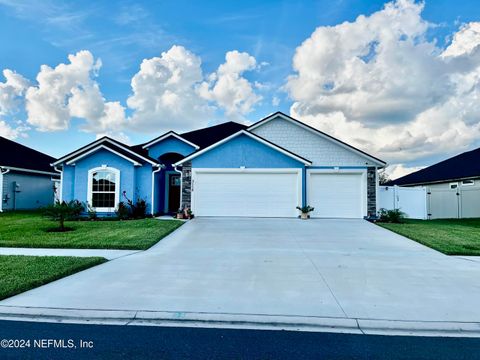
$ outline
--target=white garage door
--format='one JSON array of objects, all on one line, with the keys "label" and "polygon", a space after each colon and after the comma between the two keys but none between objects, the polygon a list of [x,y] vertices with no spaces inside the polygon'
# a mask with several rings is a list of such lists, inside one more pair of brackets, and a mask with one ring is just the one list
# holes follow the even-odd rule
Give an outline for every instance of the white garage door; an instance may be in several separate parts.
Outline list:
[{"label": "white garage door", "polygon": [[310,173],[307,188],[307,192],[308,204],[316,209],[311,213],[311,217],[355,218],[363,218],[366,198],[366,186],[363,180],[364,175],[361,173]]},{"label": "white garage door", "polygon": [[299,172],[294,171],[276,172],[244,170],[233,172],[207,172],[195,171],[194,176],[192,210],[198,216],[230,216],[253,217],[288,217],[297,216],[296,206],[301,205],[301,185]]}]

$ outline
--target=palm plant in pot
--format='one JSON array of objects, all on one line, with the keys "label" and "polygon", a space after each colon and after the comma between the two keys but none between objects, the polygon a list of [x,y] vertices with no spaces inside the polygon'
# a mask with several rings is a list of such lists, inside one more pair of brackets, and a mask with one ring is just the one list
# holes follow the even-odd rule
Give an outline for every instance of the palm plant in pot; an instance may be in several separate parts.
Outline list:
[{"label": "palm plant in pot", "polygon": [[310,217],[309,214],[310,212],[314,211],[314,207],[312,207],[308,205],[304,206],[301,206],[303,207],[298,206],[295,208],[301,211],[301,216],[300,214],[301,219],[305,220],[309,218]]}]

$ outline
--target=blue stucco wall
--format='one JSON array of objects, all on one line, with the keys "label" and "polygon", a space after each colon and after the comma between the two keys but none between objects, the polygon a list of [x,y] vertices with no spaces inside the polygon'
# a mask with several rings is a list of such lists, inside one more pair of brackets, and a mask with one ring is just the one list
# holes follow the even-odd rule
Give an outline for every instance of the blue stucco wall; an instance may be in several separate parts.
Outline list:
[{"label": "blue stucco wall", "polygon": [[74,166],[64,165],[63,171],[62,188],[62,200],[67,201],[67,202],[73,200],[74,200],[74,195],[75,173],[75,168]]},{"label": "blue stucco wall", "polygon": [[[34,209],[52,204],[54,200],[53,183],[51,179],[53,176],[30,173],[17,172],[12,170],[3,176],[3,194],[0,194],[0,201],[2,201],[2,210],[9,210]],[[2,179],[0,176],[0,182]]]},{"label": "blue stucco wall", "polygon": [[192,160],[192,168],[237,168],[244,166],[247,168],[303,168],[304,164],[245,135],[240,135],[235,138],[193,159]]},{"label": "blue stucco wall", "polygon": [[88,190],[88,171],[93,168],[100,167],[104,165],[120,170],[120,201],[126,201],[122,194],[124,190],[128,198],[135,201],[139,198],[146,200],[148,206],[147,211],[150,212],[151,206],[151,180],[152,166],[148,164],[136,167],[129,161],[106,150],[102,149],[76,162],[75,166],[71,166],[65,165],[63,175],[63,186],[62,190],[63,196],[63,200],[68,201],[76,199],[82,202],[87,202]]},{"label": "blue stucco wall", "polygon": [[176,138],[172,137],[168,137],[162,141],[151,146],[148,150],[149,156],[157,160],[161,155],[172,152],[181,154],[185,157],[195,151],[194,147]]}]

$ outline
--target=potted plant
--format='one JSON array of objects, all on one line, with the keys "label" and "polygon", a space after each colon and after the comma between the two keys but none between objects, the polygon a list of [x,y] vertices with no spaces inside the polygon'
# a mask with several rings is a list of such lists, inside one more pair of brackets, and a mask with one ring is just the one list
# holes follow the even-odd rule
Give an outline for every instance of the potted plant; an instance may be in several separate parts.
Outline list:
[{"label": "potted plant", "polygon": [[295,208],[301,211],[301,216],[300,214],[301,219],[305,220],[309,218],[309,212],[314,211],[314,207],[312,207],[308,205],[304,206],[301,206],[303,207],[298,206]]},{"label": "potted plant", "polygon": [[184,217],[184,213],[183,209],[180,208],[177,212],[176,217],[178,219],[183,219]]},{"label": "potted plant", "polygon": [[184,212],[184,214],[185,218],[189,219],[193,219],[194,216],[192,210],[190,208],[186,208]]}]

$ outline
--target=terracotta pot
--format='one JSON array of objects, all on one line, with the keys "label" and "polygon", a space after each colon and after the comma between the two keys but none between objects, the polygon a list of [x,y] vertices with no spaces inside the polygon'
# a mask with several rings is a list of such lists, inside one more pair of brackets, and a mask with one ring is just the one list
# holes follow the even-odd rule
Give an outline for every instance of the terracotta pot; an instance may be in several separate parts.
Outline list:
[{"label": "terracotta pot", "polygon": [[177,213],[177,214],[176,218],[179,219],[183,219],[184,217],[183,213]]},{"label": "terracotta pot", "polygon": [[309,217],[308,213],[301,213],[301,219],[303,220],[307,220]]}]

